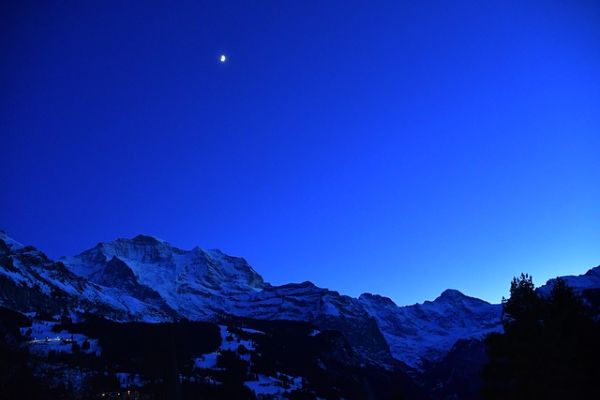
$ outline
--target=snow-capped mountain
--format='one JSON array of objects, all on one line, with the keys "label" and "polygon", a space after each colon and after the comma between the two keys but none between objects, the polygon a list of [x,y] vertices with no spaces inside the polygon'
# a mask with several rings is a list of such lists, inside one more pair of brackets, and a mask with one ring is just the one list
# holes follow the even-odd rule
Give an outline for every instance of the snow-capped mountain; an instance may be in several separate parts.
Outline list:
[{"label": "snow-capped mountain", "polygon": [[437,361],[450,351],[455,343],[460,339],[482,338],[488,333],[501,330],[500,318],[501,314],[501,305],[493,305],[482,300],[467,296],[456,290],[446,290],[435,300],[409,306],[399,307],[390,299],[382,296],[370,294],[362,294],[359,299],[361,303],[369,313],[375,317],[380,328],[389,345],[393,356],[397,359],[416,369],[422,369],[425,363]]},{"label": "snow-capped mountain", "polygon": [[132,239],[118,239],[111,242],[101,243],[77,256],[61,258],[61,262],[72,272],[104,287],[124,290],[137,300],[154,305],[157,298],[164,299],[165,303],[180,316],[192,320],[218,320],[223,314],[270,320],[294,320],[312,322],[324,329],[342,330],[356,349],[367,361],[389,364],[393,362],[386,342],[373,319],[355,299],[326,289],[319,288],[309,282],[279,286],[272,286],[264,281],[243,258],[229,256],[218,250],[204,250],[197,247],[191,250],[182,250],[163,241],[149,236],[138,235]]},{"label": "snow-capped mountain", "polygon": [[[309,282],[276,286],[270,285],[242,258],[229,256],[218,250],[205,250],[198,248],[183,250],[150,236],[139,235],[131,239],[120,239],[99,244],[77,255],[54,261],[35,248],[22,245],[5,234],[0,232],[0,304],[19,311],[43,310],[54,314],[67,311],[72,314],[94,313],[119,321],[140,321],[153,322],[184,319],[216,322],[231,316],[265,320],[292,320],[312,323],[320,329],[340,331],[363,361],[391,368],[402,363],[416,370],[421,370],[444,357],[459,339],[478,339],[490,332],[501,330],[500,317],[501,307],[463,294],[455,290],[446,290],[435,300],[400,308],[389,298],[368,293],[355,298],[316,286]],[[600,268],[595,268],[584,275],[564,278],[574,287],[588,290],[600,287]]]},{"label": "snow-capped mountain", "polygon": [[140,301],[151,302],[155,299],[163,299],[167,305],[181,316],[191,319],[206,319],[217,313],[226,311],[237,296],[244,295],[262,290],[266,286],[261,276],[254,271],[243,258],[231,257],[218,250],[204,250],[197,247],[188,251],[177,248],[161,240],[148,236],[139,235],[131,239],[118,239],[112,242],[102,243],[74,257],[66,257],[61,260],[70,271],[99,285],[125,290]]},{"label": "snow-capped mountain", "polygon": [[70,271],[63,263],[51,260],[42,252],[31,246],[24,246],[9,237],[4,233],[0,233],[0,300],[1,304],[20,311],[41,311],[55,313],[67,308],[71,311],[84,311],[106,315],[116,320],[144,319],[150,321],[170,320],[175,314],[158,299],[154,302],[144,302],[125,290],[115,287],[98,285]]},{"label": "snow-capped mountain", "polygon": [[[589,270],[584,274],[580,275],[574,275],[559,277],[564,280],[568,286],[578,293],[582,293],[588,290],[594,290],[600,288],[600,266],[598,266]],[[537,291],[545,295],[550,293],[552,286],[556,279],[549,279],[545,285],[539,287]]]}]

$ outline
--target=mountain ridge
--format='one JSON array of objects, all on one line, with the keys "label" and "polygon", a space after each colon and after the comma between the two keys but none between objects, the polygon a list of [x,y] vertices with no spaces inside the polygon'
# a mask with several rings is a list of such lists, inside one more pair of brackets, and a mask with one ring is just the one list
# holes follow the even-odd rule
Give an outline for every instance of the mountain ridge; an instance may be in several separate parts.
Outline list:
[{"label": "mountain ridge", "polygon": [[[231,256],[217,249],[205,250],[197,246],[189,250],[181,249],[153,236],[140,234],[130,239],[121,238],[108,242],[101,242],[75,256],[63,257],[55,261],[31,246],[23,246],[2,231],[0,238],[2,265],[0,269],[0,303],[28,311],[45,303],[55,311],[61,310],[61,301],[71,313],[91,312],[101,314],[115,320],[156,322],[183,319],[203,321],[217,321],[227,315],[268,320],[293,320],[313,323],[320,329],[340,330],[366,362],[393,368],[397,367],[419,371],[443,358],[459,340],[480,339],[489,333],[501,331],[501,305],[468,296],[455,289],[447,289],[432,301],[399,307],[391,298],[366,292],[356,298],[328,289],[319,287],[309,281],[275,286],[265,281],[244,258]],[[566,278],[581,288],[591,285],[600,286],[600,266],[583,275]],[[537,290],[545,291],[551,280]]]}]

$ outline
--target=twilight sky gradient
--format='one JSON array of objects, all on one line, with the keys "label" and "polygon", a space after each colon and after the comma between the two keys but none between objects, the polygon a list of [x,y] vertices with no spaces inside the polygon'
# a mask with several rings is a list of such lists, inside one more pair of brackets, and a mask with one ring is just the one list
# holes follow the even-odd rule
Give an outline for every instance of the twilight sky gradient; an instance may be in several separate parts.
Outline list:
[{"label": "twilight sky gradient", "polygon": [[[385,294],[401,305],[433,298],[448,287],[495,302],[506,294],[510,278],[523,271],[532,273],[537,284],[560,274],[580,273],[600,263],[600,5],[593,1],[419,1],[342,1],[315,1],[57,2],[3,2],[0,11],[0,181],[2,185],[0,227],[21,242],[33,244],[54,257],[78,252],[99,242],[144,233],[155,235],[185,249],[198,245],[244,256],[266,280],[276,284],[308,280],[353,296],[367,291]],[[228,63],[220,64],[218,56],[227,53]]]}]

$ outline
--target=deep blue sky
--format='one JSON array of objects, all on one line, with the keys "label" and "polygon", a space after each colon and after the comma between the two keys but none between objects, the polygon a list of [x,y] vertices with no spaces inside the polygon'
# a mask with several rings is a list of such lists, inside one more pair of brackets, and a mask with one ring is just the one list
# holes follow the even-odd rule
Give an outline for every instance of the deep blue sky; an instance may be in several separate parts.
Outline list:
[{"label": "deep blue sky", "polygon": [[[495,2],[423,1],[356,2],[342,1],[138,2],[4,2],[0,14],[1,227],[18,240],[33,244],[54,257],[78,252],[99,242],[142,233],[153,234],[185,249],[198,245],[244,256],[269,281],[276,284],[308,280],[353,296],[367,291],[385,294],[403,305],[434,298],[448,286],[494,302],[506,294],[510,278],[523,271],[532,273],[537,284],[559,274],[581,273],[600,263],[600,7],[592,1]],[[220,52],[230,56],[226,65],[218,62]]]}]

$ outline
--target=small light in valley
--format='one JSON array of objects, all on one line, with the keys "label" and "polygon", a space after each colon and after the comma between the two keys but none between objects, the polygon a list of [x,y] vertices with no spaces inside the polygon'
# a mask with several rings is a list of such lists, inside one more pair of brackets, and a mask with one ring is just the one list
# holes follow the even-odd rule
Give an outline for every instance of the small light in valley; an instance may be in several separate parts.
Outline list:
[{"label": "small light in valley", "polygon": [[223,63],[227,60],[227,57],[223,54],[221,55],[220,56],[220,62]]}]

